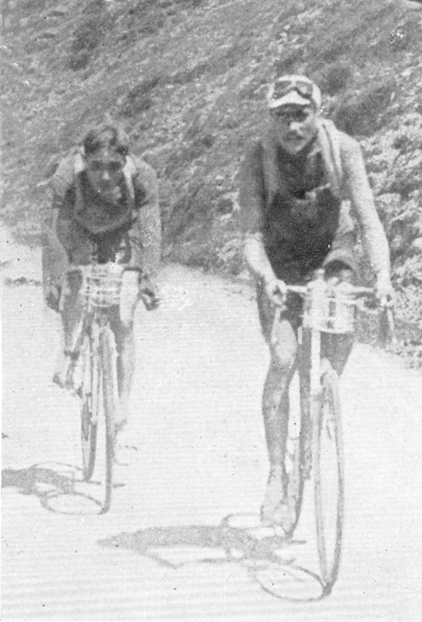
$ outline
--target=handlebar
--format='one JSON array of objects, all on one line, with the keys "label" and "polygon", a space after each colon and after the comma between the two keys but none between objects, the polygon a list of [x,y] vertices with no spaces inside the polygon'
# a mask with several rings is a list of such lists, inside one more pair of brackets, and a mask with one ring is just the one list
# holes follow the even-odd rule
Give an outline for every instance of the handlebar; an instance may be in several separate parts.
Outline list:
[{"label": "handlebar", "polygon": [[[344,287],[344,283],[340,283],[340,284],[333,287],[327,286],[326,289],[327,292],[334,292],[338,289],[339,293],[352,297],[359,297],[375,295],[375,288],[359,286],[354,286],[350,284],[347,284],[347,288]],[[311,291],[309,285],[304,286],[292,285],[286,285],[287,292],[295,293],[305,297],[309,295]]]},{"label": "handlebar", "polygon": [[117,277],[119,273],[121,274],[132,271],[137,272],[142,276],[146,278],[149,276],[142,268],[134,266],[130,266],[125,264],[119,264],[112,262],[108,262],[103,264],[93,263],[88,264],[84,265],[71,265],[65,270],[64,275],[74,274],[78,273],[83,275],[92,273],[96,269],[102,269],[104,272],[108,270],[112,273],[115,272]]},{"label": "handlebar", "polygon": [[[358,299],[363,297],[375,299],[375,289],[371,287],[357,286],[347,283],[341,283],[331,286],[323,280],[321,281],[322,289],[315,289],[319,282],[314,280],[307,285],[285,285],[285,292],[300,295],[304,300],[304,326],[325,332],[339,334],[354,331],[355,307],[370,313],[372,313],[366,304],[358,305]],[[378,301],[376,313],[379,319],[378,342],[383,347],[396,344],[393,311],[392,306],[388,304],[383,304]],[[284,296],[281,304],[275,317],[281,316]]]},{"label": "handlebar", "polygon": [[[127,290],[136,287],[136,291],[148,311],[156,308],[160,305],[160,300],[150,279],[148,272],[139,267],[109,262],[104,264],[93,263],[86,265],[70,266],[65,272],[64,278],[71,274],[77,274],[81,275],[82,281],[80,291],[80,295],[85,298],[89,307],[102,307],[104,308],[119,304],[122,290],[122,285],[127,293]],[[140,275],[137,283],[127,283],[123,285],[123,276],[125,272],[136,272]]]},{"label": "handlebar", "polygon": [[[144,273],[140,268],[112,262],[102,264],[92,263],[85,265],[72,265],[67,268],[64,275],[64,279],[73,274],[77,274],[81,276],[81,282],[79,292],[79,296],[86,301],[88,308],[107,308],[112,306],[119,305],[122,293],[123,277],[125,272],[134,271],[139,273],[144,277]],[[138,283],[127,283],[128,288],[136,287],[138,292]],[[126,285],[124,290],[128,291]]]}]

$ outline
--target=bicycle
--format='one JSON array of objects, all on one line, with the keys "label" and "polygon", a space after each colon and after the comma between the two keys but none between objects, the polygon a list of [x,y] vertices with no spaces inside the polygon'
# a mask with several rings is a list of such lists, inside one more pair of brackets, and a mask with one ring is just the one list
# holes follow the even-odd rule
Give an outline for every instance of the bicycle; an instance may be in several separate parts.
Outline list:
[{"label": "bicycle", "polygon": [[97,461],[97,445],[99,424],[103,414],[105,447],[104,476],[104,496],[101,513],[106,513],[110,509],[113,485],[113,470],[115,458],[116,416],[119,400],[119,385],[117,367],[118,356],[115,336],[110,324],[110,310],[118,311],[122,293],[123,275],[126,271],[142,272],[138,269],[114,263],[98,264],[93,263],[86,266],[75,266],[68,269],[65,278],[72,274],[81,276],[79,296],[83,309],[81,325],[75,350],[78,354],[73,371],[73,381],[74,389],[80,400],[82,463],[83,477],[85,481],[91,481]]},{"label": "bicycle", "polygon": [[[322,597],[330,594],[338,576],[340,564],[344,515],[344,449],[342,431],[338,375],[327,358],[321,358],[321,338],[323,334],[340,335],[350,335],[354,334],[356,313],[359,298],[373,296],[373,289],[344,283],[332,288],[328,287],[324,278],[324,270],[318,270],[315,279],[306,286],[287,286],[287,291],[301,296],[304,302],[303,321],[299,336],[298,368],[300,392],[300,416],[294,425],[301,430],[294,434],[290,433],[285,457],[287,505],[292,519],[285,532],[287,540],[292,537],[300,517],[304,492],[304,481],[313,475],[317,547],[323,592]],[[386,317],[389,328],[393,329],[392,311],[388,307]],[[277,307],[272,333],[282,313],[282,307]],[[310,445],[305,431],[311,427]]]}]

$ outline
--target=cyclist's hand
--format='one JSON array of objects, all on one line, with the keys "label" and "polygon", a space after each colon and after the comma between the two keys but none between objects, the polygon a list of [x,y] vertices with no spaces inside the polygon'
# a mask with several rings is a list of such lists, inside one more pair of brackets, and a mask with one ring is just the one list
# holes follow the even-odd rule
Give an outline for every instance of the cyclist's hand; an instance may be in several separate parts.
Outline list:
[{"label": "cyclist's hand", "polygon": [[57,312],[59,312],[60,308],[61,287],[58,285],[51,285],[46,296],[46,303],[48,307]]},{"label": "cyclist's hand", "polygon": [[160,304],[160,299],[157,286],[153,283],[149,277],[143,276],[139,283],[139,291],[140,297],[145,306],[147,310],[153,310],[158,308]]},{"label": "cyclist's hand", "polygon": [[387,277],[378,277],[375,286],[375,291],[376,297],[382,307],[392,307],[394,303],[394,291],[390,279]]},{"label": "cyclist's hand", "polygon": [[284,304],[285,298],[287,294],[287,288],[285,283],[281,280],[274,277],[274,278],[265,282],[264,287],[265,292],[270,301],[276,306],[280,306]]}]

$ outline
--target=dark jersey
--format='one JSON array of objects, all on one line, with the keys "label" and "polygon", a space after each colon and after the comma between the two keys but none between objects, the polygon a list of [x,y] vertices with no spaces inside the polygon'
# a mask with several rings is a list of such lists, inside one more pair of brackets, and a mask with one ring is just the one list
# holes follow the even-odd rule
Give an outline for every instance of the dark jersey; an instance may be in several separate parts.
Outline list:
[{"label": "dark jersey", "polygon": [[[241,228],[245,236],[259,237],[276,276],[291,283],[310,277],[310,272],[331,262],[338,261],[354,269],[355,228],[350,213],[350,204],[353,208],[362,236],[362,240],[375,274],[382,272],[389,275],[389,252],[387,242],[375,208],[373,197],[368,181],[360,147],[356,140],[337,130],[331,125],[331,132],[337,142],[338,154],[331,156],[333,145],[323,137],[324,124],[313,142],[300,155],[291,156],[282,150],[271,132],[255,144],[243,161],[239,177],[240,185],[239,199]],[[340,168],[341,175],[333,175]],[[331,165],[331,157],[336,166]]]}]

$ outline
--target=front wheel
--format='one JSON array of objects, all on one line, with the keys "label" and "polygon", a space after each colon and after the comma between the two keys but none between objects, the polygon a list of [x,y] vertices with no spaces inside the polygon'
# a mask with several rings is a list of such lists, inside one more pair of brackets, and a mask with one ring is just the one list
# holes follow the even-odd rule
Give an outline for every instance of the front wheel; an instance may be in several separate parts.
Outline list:
[{"label": "front wheel", "polygon": [[341,421],[339,389],[339,380],[336,372],[331,368],[322,376],[322,385],[320,406],[318,414],[314,423],[313,462],[317,542],[321,576],[325,596],[330,593],[338,575],[340,562],[344,513],[344,452]]},{"label": "front wheel", "polygon": [[118,406],[118,389],[117,366],[117,352],[114,334],[108,326],[102,329],[100,336],[100,351],[101,369],[105,423],[105,499],[102,511],[104,513],[110,509],[113,481],[113,471],[115,444],[115,432],[116,410]]},{"label": "front wheel", "polygon": [[95,461],[97,442],[97,429],[99,397],[100,384],[99,379],[98,361],[93,351],[93,342],[90,336],[86,335],[84,339],[80,354],[82,367],[81,384],[79,391],[81,402],[80,406],[81,422],[81,441],[82,453],[83,475],[85,481],[89,481],[93,474]]},{"label": "front wheel", "polygon": [[300,519],[303,501],[305,480],[310,478],[310,459],[308,459],[308,451],[310,439],[310,417],[309,413],[310,399],[309,383],[305,371],[301,370],[299,374],[300,401],[300,409],[291,409],[289,421],[288,440],[287,438],[285,465],[286,471],[286,496],[289,520],[283,526],[287,538],[291,538]]}]

